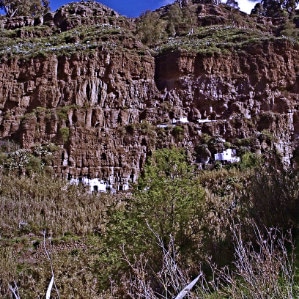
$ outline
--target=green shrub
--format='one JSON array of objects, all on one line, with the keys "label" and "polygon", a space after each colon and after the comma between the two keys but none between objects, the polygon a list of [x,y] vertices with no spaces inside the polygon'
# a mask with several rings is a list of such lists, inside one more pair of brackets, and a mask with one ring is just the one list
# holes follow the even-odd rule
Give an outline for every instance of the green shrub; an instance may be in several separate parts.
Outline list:
[{"label": "green shrub", "polygon": [[165,35],[165,25],[163,21],[159,18],[159,14],[155,12],[146,11],[139,19],[137,25],[137,32],[141,39],[143,43],[147,44],[148,45],[154,44],[160,41]]},{"label": "green shrub", "polygon": [[177,143],[178,142],[179,142],[183,140],[184,136],[184,127],[180,126],[175,126],[172,130],[171,132],[174,137]]},{"label": "green shrub", "polygon": [[204,133],[200,136],[201,143],[202,142],[204,144],[208,144],[212,138],[213,137],[208,134]]},{"label": "green shrub", "polygon": [[254,153],[250,152],[245,152],[241,157],[241,161],[239,164],[240,169],[253,168],[259,166],[261,162],[261,157]]},{"label": "green shrub", "polygon": [[259,137],[260,140],[265,141],[269,144],[271,144],[275,139],[275,137],[274,137],[272,132],[268,130],[264,129],[263,131],[262,129],[261,135]]},{"label": "green shrub", "polygon": [[70,134],[70,129],[67,127],[63,127],[59,129],[59,139],[60,137],[64,144],[65,143],[68,141]]},{"label": "green shrub", "polygon": [[153,269],[157,266],[155,263],[159,250],[155,240],[155,234],[158,234],[167,244],[171,235],[176,238],[179,252],[184,253],[184,260],[196,253],[196,249],[200,244],[199,240],[201,237],[199,219],[201,219],[203,211],[202,207],[204,196],[204,191],[194,176],[194,169],[187,163],[186,156],[182,149],[162,149],[153,153],[146,166],[143,174],[140,178],[133,193],[134,199],[129,198],[119,207],[113,208],[109,214],[110,216],[105,240],[107,249],[104,254],[103,258],[108,259],[110,265],[114,263],[112,271],[118,271],[127,267],[121,258],[123,253],[118,249],[123,247],[130,258],[143,253],[151,261]]}]

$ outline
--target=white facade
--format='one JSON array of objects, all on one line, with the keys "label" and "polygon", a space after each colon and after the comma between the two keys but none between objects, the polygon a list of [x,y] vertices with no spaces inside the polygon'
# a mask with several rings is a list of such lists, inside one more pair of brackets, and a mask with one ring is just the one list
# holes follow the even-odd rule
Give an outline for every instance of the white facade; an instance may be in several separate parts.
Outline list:
[{"label": "white facade", "polygon": [[157,128],[166,128],[174,126],[172,125],[168,125],[170,124],[162,123],[164,124],[159,124],[158,123]]},{"label": "white facade", "polygon": [[[82,184],[88,187],[90,192],[110,192],[115,193],[116,191],[111,184],[108,183],[103,180],[101,180],[97,178],[90,179],[86,177],[81,177],[83,178],[71,178],[69,182],[71,184],[77,185]],[[125,191],[129,189],[129,185],[126,183],[123,184],[118,186],[117,191]]]},{"label": "white facade", "polygon": [[236,163],[240,162],[240,157],[237,157],[236,154],[236,150],[234,149],[227,149],[221,153],[216,153],[214,156],[215,161],[222,161],[232,163]]},{"label": "white facade", "polygon": [[199,123],[203,123],[216,122],[216,120],[204,119],[198,119],[197,122]]},{"label": "white facade", "polygon": [[178,119],[173,119],[172,122],[173,124],[180,123],[189,123],[188,118],[186,117],[181,117]]}]

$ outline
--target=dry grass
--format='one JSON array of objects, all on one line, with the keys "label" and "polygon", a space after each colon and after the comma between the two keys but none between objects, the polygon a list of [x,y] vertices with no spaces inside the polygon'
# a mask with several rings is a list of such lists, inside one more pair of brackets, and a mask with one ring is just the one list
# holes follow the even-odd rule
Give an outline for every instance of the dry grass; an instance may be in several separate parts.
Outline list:
[{"label": "dry grass", "polygon": [[[82,188],[68,185],[66,181],[41,174],[36,174],[29,177],[2,174],[0,178],[0,296],[7,299],[11,295],[8,286],[18,286],[20,298],[43,298],[51,277],[51,268],[43,247],[43,232],[46,231],[46,243],[50,254],[57,287],[62,298],[145,298],[142,292],[148,292],[151,298],[163,298],[159,294],[167,293],[173,296],[197,275],[203,262],[202,271],[206,270],[205,257],[212,256],[217,266],[213,267],[214,274],[219,276],[217,288],[207,289],[211,284],[202,279],[194,290],[195,298],[204,294],[205,298],[223,298],[227,296],[235,296],[229,298],[241,298],[258,291],[249,288],[252,283],[263,292],[257,284],[266,274],[272,276],[262,284],[273,285],[275,280],[279,280],[275,288],[287,295],[293,291],[291,261],[288,265],[286,244],[274,242],[274,234],[264,235],[270,231],[261,229],[260,224],[256,231],[261,233],[253,234],[249,221],[252,209],[260,209],[258,214],[269,212],[262,210],[264,205],[257,205],[256,200],[261,198],[253,194],[264,194],[263,199],[268,201],[275,190],[283,190],[283,202],[287,204],[289,198],[296,202],[298,178],[294,175],[287,179],[288,174],[280,172],[269,173],[251,169],[244,174],[237,169],[221,169],[216,171],[203,171],[193,178],[197,185],[205,188],[200,214],[190,225],[196,226],[192,239],[195,244],[188,244],[189,251],[193,248],[197,248],[195,253],[184,256],[184,250],[179,251],[173,239],[166,236],[155,236],[158,241],[153,248],[153,252],[144,252],[140,255],[133,251],[141,244],[130,243],[122,252],[118,238],[105,234],[114,232],[106,227],[111,217],[122,208],[130,207],[138,202],[135,194],[125,200],[126,195],[89,194]],[[123,236],[128,229],[124,225],[137,219],[120,219],[114,223],[117,236]],[[231,222],[238,219],[242,224],[242,235],[236,230],[230,230]],[[145,228],[143,240],[156,240],[152,230]],[[251,271],[256,272],[255,282],[246,282],[247,276],[241,276]],[[280,240],[289,241],[277,230],[272,230]],[[287,184],[290,188],[280,188],[279,184]],[[219,265],[231,265],[225,271]],[[261,236],[266,237],[267,243],[261,243]],[[120,263],[127,265],[118,271]],[[109,259],[108,253],[117,260]],[[291,220],[292,213],[285,216]],[[53,292],[52,297],[59,298]],[[231,267],[233,260],[235,267]],[[259,188],[264,192],[260,193]]]},{"label": "dry grass", "polygon": [[26,234],[40,235],[41,231],[46,230],[54,237],[68,235],[85,235],[94,233],[95,231],[100,232],[103,226],[105,213],[107,206],[113,202],[114,198],[106,194],[88,194],[84,189],[73,186],[62,180],[49,177],[45,175],[41,175],[30,177],[18,177],[10,175],[0,177],[0,225],[2,238],[10,238],[19,237]]},{"label": "dry grass", "polygon": [[[66,181],[39,174],[33,177],[2,175],[0,179],[0,265],[1,269],[0,280],[0,293],[2,298],[8,298],[10,292],[8,288],[9,284],[18,286],[20,298],[44,298],[51,276],[50,262],[47,257],[43,248],[43,231],[46,231],[47,246],[51,255],[56,284],[62,298],[101,298],[97,286],[99,269],[95,268],[98,253],[101,246],[101,236],[102,230],[105,226],[107,206],[118,200],[117,196],[111,196],[107,194],[89,194],[84,189],[69,185]],[[58,298],[53,293],[51,298]]]}]

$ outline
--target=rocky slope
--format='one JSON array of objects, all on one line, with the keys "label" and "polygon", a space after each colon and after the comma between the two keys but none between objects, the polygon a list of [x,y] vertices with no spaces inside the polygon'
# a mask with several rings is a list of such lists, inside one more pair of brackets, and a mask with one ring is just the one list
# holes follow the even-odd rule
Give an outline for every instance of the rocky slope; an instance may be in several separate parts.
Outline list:
[{"label": "rocky slope", "polygon": [[[299,127],[299,47],[298,38],[278,35],[281,29],[273,20],[251,17],[230,9],[226,6],[202,5],[190,0],[186,5],[194,21],[184,34],[180,32],[163,38],[154,45],[145,45],[135,32],[140,20],[129,20],[103,5],[90,2],[71,3],[37,20],[27,18],[1,19],[0,109],[0,137],[4,145],[9,139],[18,142],[22,148],[34,150],[37,146],[47,147],[51,144],[57,144],[52,160],[47,164],[60,176],[77,178],[84,176],[102,179],[119,190],[136,180],[149,154],[156,148],[176,146],[185,146],[191,162],[200,162],[202,158],[198,147],[205,143],[213,154],[228,147],[236,147],[239,154],[247,150],[269,156],[277,152],[286,167],[293,166],[294,151],[298,145]],[[174,6],[166,6],[156,12],[161,20],[169,20],[168,13]]]}]

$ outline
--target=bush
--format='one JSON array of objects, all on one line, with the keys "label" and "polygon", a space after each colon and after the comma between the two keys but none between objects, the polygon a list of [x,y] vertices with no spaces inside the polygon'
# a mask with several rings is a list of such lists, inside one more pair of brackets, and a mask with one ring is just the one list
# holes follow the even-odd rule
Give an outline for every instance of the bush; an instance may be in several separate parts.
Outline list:
[{"label": "bush", "polygon": [[146,11],[139,19],[137,25],[137,32],[141,39],[143,43],[149,45],[157,43],[165,36],[165,26],[163,21],[159,18],[159,14],[155,12]]},{"label": "bush", "polygon": [[67,127],[63,127],[59,129],[59,138],[63,141],[61,142],[66,143],[68,141],[70,134],[70,129]]},{"label": "bush", "polygon": [[105,257],[109,256],[109,262],[112,272],[118,272],[126,266],[121,259],[122,255],[120,248],[125,248],[128,257],[131,261],[135,255],[143,254],[150,262],[153,268],[158,267],[157,261],[159,254],[159,248],[155,241],[155,237],[150,230],[154,231],[162,238],[164,242],[168,243],[171,234],[175,237],[177,241],[178,251],[183,254],[186,260],[195,253],[200,255],[200,251],[195,250],[194,246],[196,247],[201,244],[198,240],[202,237],[200,232],[201,228],[200,220],[203,212],[202,207],[204,196],[204,191],[194,176],[194,169],[186,162],[186,156],[182,150],[178,149],[165,149],[154,152],[144,170],[144,172],[137,184],[133,193],[133,199],[129,198],[120,206],[111,209],[109,215],[111,217],[107,228],[105,246],[108,250],[104,255]]},{"label": "bush", "polygon": [[253,218],[260,228],[264,225],[268,227],[276,226],[285,229],[296,226],[296,220],[297,222],[299,204],[298,175],[281,170],[279,171],[272,168],[257,167],[248,180],[248,187],[244,190],[242,198],[243,204],[247,206],[250,217]]},{"label": "bush", "polygon": [[[191,286],[182,294],[188,295],[188,298],[203,298],[207,299],[218,298],[230,298],[234,299],[245,298],[253,299],[258,298],[274,298],[283,299],[287,298],[292,299],[299,295],[298,291],[295,287],[294,278],[294,248],[290,233],[285,234],[275,228],[267,229],[264,235],[253,223],[251,227],[254,232],[251,240],[247,241],[243,238],[241,226],[232,223],[231,228],[233,239],[235,257],[234,264],[234,268],[225,267],[220,269],[214,264],[208,261],[212,273],[210,281],[202,269],[198,269],[197,276],[190,279],[188,275],[183,269],[180,256],[176,249],[175,239],[171,239],[169,244],[165,244],[160,236],[156,235],[157,241],[161,251],[160,266],[157,272],[152,272],[144,256],[136,257],[134,262],[130,262],[124,252],[125,260],[133,271],[130,277],[123,281],[131,284],[126,287],[133,298],[137,294],[139,298],[173,298],[179,294],[186,286],[195,285],[192,291]],[[187,284],[193,279],[193,284]],[[155,277],[155,283],[153,283],[153,277]]]},{"label": "bush", "polygon": [[240,169],[253,168],[259,166],[261,162],[261,157],[254,153],[248,152],[247,152],[242,155],[240,164],[239,165]]},{"label": "bush", "polygon": [[178,142],[179,142],[183,140],[184,136],[184,128],[180,126],[175,126],[172,130],[171,132],[174,137],[177,143]]}]

